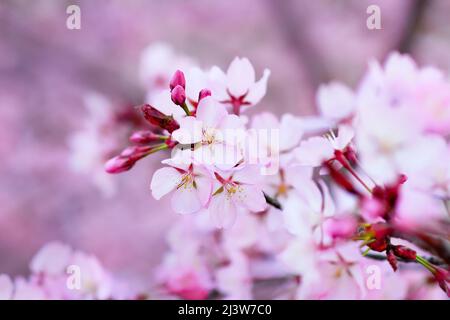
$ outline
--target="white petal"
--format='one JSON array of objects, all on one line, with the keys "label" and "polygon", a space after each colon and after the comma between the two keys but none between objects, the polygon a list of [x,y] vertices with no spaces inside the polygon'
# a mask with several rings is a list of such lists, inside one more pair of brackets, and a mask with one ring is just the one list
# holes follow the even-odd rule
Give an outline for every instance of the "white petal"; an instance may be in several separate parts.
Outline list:
[{"label": "white petal", "polygon": [[197,176],[195,178],[198,196],[202,206],[206,206],[208,205],[211,198],[213,185],[213,181],[211,178],[209,173],[205,170],[201,170],[201,172],[198,168],[195,172]]},{"label": "white petal", "polygon": [[182,144],[190,144],[195,143],[201,141],[202,137],[202,122],[197,120],[195,117],[189,116],[179,120],[180,128],[174,131],[172,134],[173,139],[177,141]]},{"label": "white petal", "polygon": [[183,214],[189,214],[197,212],[203,207],[198,196],[197,190],[191,185],[187,186],[182,186],[175,191],[172,196],[171,200],[171,204],[173,209],[176,213]]},{"label": "white petal", "polygon": [[314,166],[314,167],[319,166],[325,161],[333,157],[334,151],[330,143],[326,138],[320,137],[312,137],[307,140],[303,141],[300,145],[295,151],[296,156],[298,160],[299,164],[303,165]]},{"label": "white petal", "polygon": [[212,93],[212,95],[217,101],[221,101],[228,100],[229,98],[227,91],[227,77],[223,71],[219,68],[215,66],[210,69],[210,70],[208,74],[209,78],[209,87]]},{"label": "white petal", "polygon": [[237,168],[233,175],[233,180],[239,182],[243,184],[257,184],[261,183],[263,179],[262,179],[259,166],[255,165],[243,165],[238,168]]},{"label": "white petal", "polygon": [[237,215],[237,209],[234,203],[225,191],[212,197],[211,202],[209,207],[209,211],[212,219],[216,226],[222,228],[227,228],[231,227],[234,223]]},{"label": "white petal", "polygon": [[227,71],[227,82],[228,88],[231,94],[235,97],[239,97],[245,94],[251,87],[255,81],[255,72],[253,67],[250,62],[247,58],[242,58],[236,57],[232,62],[229,67]]},{"label": "white petal", "polygon": [[336,82],[331,83],[326,85],[321,85],[318,90],[316,99],[320,112],[324,117],[333,119],[334,120],[341,120],[346,118],[350,116],[354,110],[355,106],[355,98],[354,94],[351,89],[344,85],[340,83]]},{"label": "white petal", "polygon": [[263,211],[267,208],[267,204],[263,192],[258,187],[251,185],[240,185],[238,191],[234,196],[235,201],[252,212],[259,212]]},{"label": "white petal", "polygon": [[177,185],[181,182],[181,178],[182,174],[175,169],[171,167],[166,167],[157,170],[153,175],[150,188],[151,188],[152,194],[155,199],[158,200],[165,195],[175,189]]},{"label": "white petal", "polygon": [[288,150],[298,145],[300,140],[303,135],[303,128],[302,130],[303,122],[299,118],[295,117],[290,114],[286,114],[281,117],[280,132],[280,150]]},{"label": "white petal", "polygon": [[275,129],[279,128],[280,125],[278,120],[276,116],[273,114],[269,112],[263,112],[252,117],[251,128],[256,129]]},{"label": "white petal", "polygon": [[[194,101],[198,101],[198,96],[200,91],[208,87],[207,80],[207,76],[204,71],[197,67],[192,67],[185,73],[186,81],[186,96]],[[181,109],[180,107],[177,108]]]},{"label": "white petal", "polygon": [[255,105],[265,96],[267,89],[267,85],[268,79],[270,75],[270,70],[266,69],[265,68],[262,78],[252,86],[249,90],[249,92],[245,100],[249,102],[253,105]]},{"label": "white petal", "polygon": [[339,150],[342,150],[346,148],[353,138],[354,136],[354,131],[352,127],[345,125],[343,125],[339,127],[338,132],[338,137],[336,138],[335,145],[336,143],[335,148]]},{"label": "white petal", "polygon": [[286,229],[292,234],[296,235],[304,239],[309,239],[312,234],[311,226],[309,224],[307,220],[307,216],[303,213],[309,209],[307,205],[302,198],[301,198],[295,193],[291,194],[283,204],[283,209],[281,212]]},{"label": "white petal", "polygon": [[201,100],[198,106],[196,116],[198,120],[203,122],[203,127],[216,128],[219,124],[222,119],[227,115],[227,112],[225,106],[215,101],[213,97],[209,96]]},{"label": "white petal", "polygon": [[182,108],[174,104],[172,100],[171,99],[171,95],[169,90],[164,90],[155,96],[151,98],[150,103],[153,106],[158,110],[168,116],[173,115],[176,120],[180,120],[185,114],[185,113]]},{"label": "white petal", "polygon": [[324,217],[329,217],[334,215],[335,211],[335,207],[333,199],[330,194],[329,188],[328,187],[326,183],[322,180],[320,180],[319,183],[320,186],[322,191],[323,203],[323,208],[322,213]]}]

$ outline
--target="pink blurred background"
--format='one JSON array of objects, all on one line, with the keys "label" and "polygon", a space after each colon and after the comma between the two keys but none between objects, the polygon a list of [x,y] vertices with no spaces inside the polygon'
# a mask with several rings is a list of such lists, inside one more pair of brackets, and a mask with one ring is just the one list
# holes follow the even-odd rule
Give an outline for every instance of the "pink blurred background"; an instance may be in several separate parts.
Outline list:
[{"label": "pink blurred background", "polygon": [[[0,5],[0,272],[12,275],[27,274],[29,261],[35,252],[48,241],[61,240],[77,248],[97,255],[105,266],[119,276],[144,288],[151,285],[153,271],[160,261],[165,249],[165,234],[177,216],[172,212],[166,201],[156,202],[149,192],[150,175],[164,155],[154,156],[139,163],[134,170],[116,177],[119,192],[113,197],[106,197],[93,185],[89,176],[75,173],[68,166],[70,151],[67,138],[80,128],[86,110],[83,104],[83,96],[92,91],[100,92],[118,106],[143,103],[145,91],[139,81],[139,58],[143,48],[156,41],[168,43],[178,52],[193,58],[205,68],[215,64],[225,69],[234,56],[246,56],[253,62],[259,76],[265,66],[272,70],[267,96],[257,108],[279,113],[287,112],[303,115],[315,113],[314,93],[320,83],[337,80],[354,87],[365,69],[369,58],[383,59],[391,50],[409,52],[422,64],[432,64],[448,72],[450,65],[450,1],[375,0],[367,1],[222,0],[162,1],[67,1],[47,0],[25,1],[1,0]],[[381,7],[382,30],[368,30],[366,26],[367,8],[372,3]],[[66,29],[66,9],[72,3],[81,7],[81,30]]]}]

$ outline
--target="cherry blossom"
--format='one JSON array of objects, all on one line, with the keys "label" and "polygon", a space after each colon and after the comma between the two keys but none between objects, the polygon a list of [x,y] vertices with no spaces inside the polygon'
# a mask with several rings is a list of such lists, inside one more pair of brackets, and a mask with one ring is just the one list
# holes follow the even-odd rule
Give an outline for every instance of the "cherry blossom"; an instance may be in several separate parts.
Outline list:
[{"label": "cherry blossom", "polygon": [[218,68],[211,69],[211,76],[217,84],[214,93],[221,102],[232,107],[233,113],[239,115],[241,111],[255,105],[263,98],[266,93],[268,79],[270,75],[270,70],[266,69],[264,70],[262,78],[255,82],[255,71],[249,60],[245,58],[236,57],[231,63],[228,68],[226,74]]},{"label": "cherry blossom", "polygon": [[255,182],[255,178],[258,174],[258,168],[255,166],[243,166],[235,168],[232,172],[225,175],[224,174],[215,172],[215,175],[219,183],[219,187],[214,191],[209,208],[210,213],[217,226],[225,227],[233,224],[239,209],[246,209],[252,212],[259,212],[265,210],[266,206],[266,200],[258,182]]},{"label": "cherry blossom", "polygon": [[235,115],[229,115],[223,106],[219,104],[211,97],[206,97],[200,101],[196,112],[196,116],[187,116],[180,120],[180,128],[173,132],[173,139],[177,141],[181,144],[196,144],[197,146],[193,153],[195,159],[199,162],[204,164],[228,167],[232,167],[239,161],[242,156],[236,147],[243,132],[243,122]]},{"label": "cherry blossom", "polygon": [[320,166],[325,162],[334,159],[336,151],[343,152],[348,147],[354,136],[354,130],[348,126],[340,126],[336,137],[332,131],[331,133],[325,137],[311,137],[301,143],[299,147],[295,150],[296,156],[298,160],[298,164],[302,165],[315,167]]},{"label": "cherry blossom", "polygon": [[192,163],[188,164],[172,159],[162,161],[169,166],[157,170],[154,174],[151,183],[151,189],[153,197],[158,200],[165,195],[172,192],[171,204],[175,212],[183,214],[193,213],[197,212],[208,205],[211,197],[213,185],[212,178],[209,172],[200,165],[195,165]]},{"label": "cherry blossom", "polygon": [[[257,297],[254,288],[263,280],[281,279],[289,285],[276,297],[300,299],[341,299],[410,298],[411,287],[403,262],[408,262],[425,277],[433,277],[441,289],[441,299],[448,291],[448,269],[439,265],[449,258],[434,247],[435,242],[422,239],[444,239],[448,236],[450,175],[447,129],[448,81],[439,70],[431,67],[420,68],[409,56],[392,53],[384,65],[372,61],[366,74],[355,90],[337,82],[321,85],[316,96],[318,115],[303,117],[286,114],[279,117],[265,111],[249,118],[240,114],[265,96],[270,71],[265,70],[261,79],[256,82],[254,68],[247,58],[235,58],[225,73],[215,66],[207,70],[194,66],[185,71],[177,70],[167,81],[166,89],[151,95],[150,104],[140,107],[151,127],[131,134],[130,141],[134,144],[108,163],[110,173],[129,170],[136,162],[154,152],[172,151],[161,163],[165,166],[156,170],[151,181],[151,194],[158,200],[170,193],[172,210],[183,215],[168,234],[169,249],[158,273],[160,288],[169,296],[187,299],[249,299]],[[393,283],[384,283],[374,294],[365,281],[367,266],[379,268],[381,275]],[[3,280],[5,293],[10,286],[8,280]],[[435,294],[426,289],[424,296]]]}]

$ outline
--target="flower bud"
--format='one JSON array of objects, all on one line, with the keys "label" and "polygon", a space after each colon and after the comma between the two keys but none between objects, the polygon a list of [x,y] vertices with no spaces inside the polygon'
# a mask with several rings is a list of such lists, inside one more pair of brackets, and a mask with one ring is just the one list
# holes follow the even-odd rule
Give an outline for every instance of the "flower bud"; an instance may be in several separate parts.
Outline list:
[{"label": "flower bud", "polygon": [[130,136],[129,140],[134,143],[139,144],[146,144],[157,141],[161,140],[161,136],[147,130],[142,130],[140,131],[135,132]]},{"label": "flower bud", "polygon": [[174,120],[173,116],[168,116],[159,111],[150,105],[146,104],[140,107],[143,113],[146,120],[153,125],[157,126],[162,129],[164,129],[171,133],[179,128],[179,123],[175,120]]},{"label": "flower bud", "polygon": [[393,251],[394,250],[387,250],[386,255],[387,255],[387,259],[393,270],[396,271],[398,267],[397,266],[397,259]]},{"label": "flower bud", "polygon": [[403,259],[412,261],[416,260],[416,252],[413,250],[406,247],[402,245],[395,245],[397,246],[392,246],[393,251],[397,257],[403,258]]},{"label": "flower bud", "polygon": [[147,146],[135,146],[133,147],[129,147],[124,149],[120,155],[112,158],[105,164],[105,168],[106,172],[113,174],[119,173],[130,170],[135,164],[139,160],[149,154],[153,147]]},{"label": "flower bud", "polygon": [[176,86],[175,86],[171,92],[171,98],[174,103],[179,106],[181,106],[185,103],[186,97],[185,89],[182,86],[178,85]]},{"label": "flower bud", "polygon": [[204,98],[210,96],[211,96],[211,91],[208,89],[202,89],[199,93],[198,102],[199,102]]},{"label": "flower bud", "polygon": [[450,299],[450,291],[448,285],[449,282],[450,284],[450,273],[449,271],[439,267],[435,267],[434,277],[435,279],[438,283],[441,288],[447,295]]},{"label": "flower bud", "polygon": [[186,85],[185,77],[183,72],[179,70],[177,70],[172,77],[170,81],[170,90],[173,90],[177,85],[181,86],[184,90]]}]

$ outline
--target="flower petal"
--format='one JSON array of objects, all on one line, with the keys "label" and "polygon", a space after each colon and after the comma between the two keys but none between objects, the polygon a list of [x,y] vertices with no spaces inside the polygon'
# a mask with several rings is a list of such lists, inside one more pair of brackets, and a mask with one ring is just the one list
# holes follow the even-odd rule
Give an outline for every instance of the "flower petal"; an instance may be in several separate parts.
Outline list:
[{"label": "flower petal", "polygon": [[210,214],[211,218],[217,227],[223,228],[227,228],[231,227],[234,223],[237,215],[237,209],[235,204],[228,195],[229,194],[224,191],[212,197],[209,209]]},{"label": "flower petal", "polygon": [[227,71],[227,87],[231,94],[235,97],[239,97],[247,93],[247,92],[253,85],[255,81],[255,72],[253,67],[250,62],[247,58],[242,58],[236,57],[232,62],[229,67]]},{"label": "flower petal", "polygon": [[312,137],[302,142],[299,147],[295,151],[295,153],[300,165],[306,165],[316,167],[321,165],[325,161],[332,158],[334,151],[330,143],[326,138],[320,137]]},{"label": "flower petal", "polygon": [[271,73],[269,69],[265,69],[262,77],[259,81],[252,85],[252,87],[250,88],[245,100],[253,105],[255,105],[265,96],[267,89],[267,85],[268,79]]},{"label": "flower petal", "polygon": [[263,193],[259,187],[252,185],[240,185],[238,192],[234,196],[235,201],[240,205],[246,208],[252,212],[262,212],[267,208],[267,204]]},{"label": "flower petal", "polygon": [[182,186],[175,191],[172,196],[171,200],[171,204],[173,209],[176,213],[183,214],[189,214],[197,212],[202,208],[202,205],[198,195],[198,191],[191,185],[189,186]]},{"label": "flower petal", "polygon": [[175,169],[171,167],[166,167],[157,170],[153,175],[150,188],[151,188],[152,194],[155,199],[158,200],[165,195],[171,191],[176,188],[176,186],[180,183],[181,179],[181,174]]},{"label": "flower petal", "polygon": [[198,106],[196,116],[198,120],[203,122],[203,127],[216,128],[219,124],[222,119],[227,115],[227,112],[225,106],[215,101],[213,97],[209,96],[201,100]]},{"label": "flower petal", "polygon": [[196,143],[202,140],[202,122],[197,120],[195,117],[189,116],[179,120],[180,128],[172,132],[172,138],[182,144],[189,144]]}]

